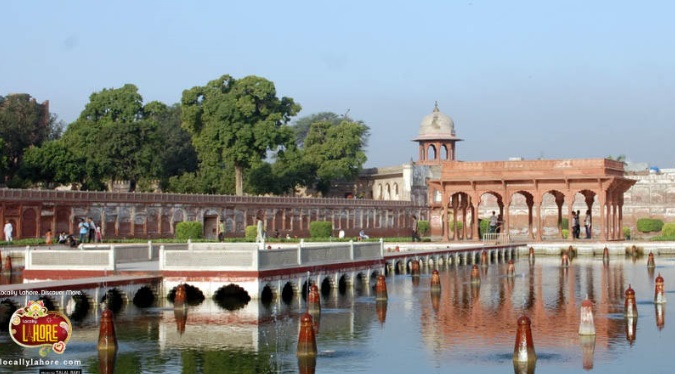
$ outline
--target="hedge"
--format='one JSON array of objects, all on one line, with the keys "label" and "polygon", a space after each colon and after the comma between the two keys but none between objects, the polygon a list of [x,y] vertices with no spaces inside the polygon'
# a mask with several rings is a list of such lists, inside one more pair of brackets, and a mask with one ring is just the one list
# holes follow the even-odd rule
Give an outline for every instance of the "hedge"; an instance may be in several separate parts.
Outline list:
[{"label": "hedge", "polygon": [[[450,232],[454,232],[454,221],[449,221],[448,223],[448,227]],[[458,221],[457,223],[457,227],[458,231],[461,231],[463,228],[463,223],[462,221]]]},{"label": "hedge", "polygon": [[428,220],[418,220],[418,232],[420,236],[424,236],[425,235],[429,232],[430,228],[430,225]]},{"label": "hedge", "polygon": [[637,230],[643,233],[656,232],[661,231],[664,224],[662,220],[658,219],[645,218],[641,218],[637,220],[637,224],[636,226]]},{"label": "hedge", "polygon": [[327,238],[332,236],[333,227],[331,222],[327,221],[312,221],[309,228],[310,232],[310,236],[313,238]]},{"label": "hedge", "polygon": [[664,224],[661,231],[662,231],[662,236],[667,237],[675,237],[675,223],[668,223]]},{"label": "hedge", "polygon": [[181,240],[196,239],[200,239],[203,235],[203,226],[201,222],[195,221],[183,221],[185,222],[180,222],[176,225],[175,238]]},{"label": "hedge", "polygon": [[257,225],[250,225],[245,227],[245,238],[255,240],[257,237]]},{"label": "hedge", "polygon": [[485,237],[483,236],[489,232],[489,220],[487,219],[481,219],[480,222],[479,227],[481,235],[481,239]]}]

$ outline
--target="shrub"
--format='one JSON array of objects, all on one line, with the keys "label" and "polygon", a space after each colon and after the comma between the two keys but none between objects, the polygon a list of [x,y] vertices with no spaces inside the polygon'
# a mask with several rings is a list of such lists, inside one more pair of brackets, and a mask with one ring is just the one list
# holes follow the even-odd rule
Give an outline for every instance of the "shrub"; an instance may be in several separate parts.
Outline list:
[{"label": "shrub", "polygon": [[660,232],[664,224],[662,220],[658,219],[645,218],[641,218],[637,220],[637,230],[643,233],[656,232]]},{"label": "shrub", "polygon": [[567,217],[563,217],[561,221],[561,228],[568,228],[569,226],[569,219]]},{"label": "shrub", "polygon": [[428,220],[418,220],[418,229],[420,236],[422,236],[427,235],[430,229],[430,225]]},{"label": "shrub", "polygon": [[179,222],[176,226],[175,237],[180,240],[197,239],[202,238],[203,234],[203,227],[201,222],[195,221],[185,221],[183,222]]},{"label": "shrub", "polygon": [[250,225],[245,227],[245,238],[248,239],[255,240],[257,236],[257,226],[255,225]]},{"label": "shrub", "polygon": [[327,238],[331,236],[333,230],[332,223],[328,221],[314,221],[310,223],[309,232],[310,230],[310,236],[314,238]]},{"label": "shrub", "polygon": [[631,238],[631,229],[628,227],[623,227],[622,229],[622,233],[625,239],[630,240]]},{"label": "shrub", "polygon": [[481,235],[481,238],[484,238],[484,235],[489,232],[489,220],[487,219],[481,219],[480,222],[479,227]]},{"label": "shrub", "polygon": [[569,230],[567,229],[562,229],[562,235],[563,239],[567,239],[569,235]]},{"label": "shrub", "polygon": [[[448,223],[448,227],[450,232],[454,232],[454,223],[455,222],[451,221]],[[462,221],[458,221],[457,223],[457,227],[458,231],[461,231],[463,228],[463,223]]]},{"label": "shrub", "polygon": [[663,225],[661,232],[662,236],[667,237],[675,237],[675,223],[667,223]]}]

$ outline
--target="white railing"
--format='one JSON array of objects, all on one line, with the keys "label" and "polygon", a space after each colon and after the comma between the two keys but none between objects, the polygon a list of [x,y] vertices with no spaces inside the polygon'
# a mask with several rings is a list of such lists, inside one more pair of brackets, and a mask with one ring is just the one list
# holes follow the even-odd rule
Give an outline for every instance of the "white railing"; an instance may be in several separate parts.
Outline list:
[{"label": "white railing", "polygon": [[144,262],[158,260],[159,270],[176,271],[255,271],[281,269],[302,266],[320,266],[326,264],[358,262],[384,259],[384,244],[382,240],[378,242],[356,242],[312,243],[308,245],[302,242],[295,246],[267,250],[259,243],[194,243],[170,244],[158,246],[150,242],[146,244],[84,245],[77,249],[59,250],[48,250],[25,248],[25,268],[29,270],[57,270],[61,269],[84,270],[115,270],[118,264],[125,263]]},{"label": "white railing", "polygon": [[484,235],[483,233],[482,241],[487,243],[502,244],[507,244],[511,242],[510,234],[506,233],[485,233]]},{"label": "white railing", "polygon": [[281,269],[302,266],[319,266],[324,264],[345,263],[383,259],[383,241],[359,243],[349,242],[329,243],[313,243],[307,246],[302,242],[293,247],[270,249],[258,249],[262,245],[254,243],[234,244],[225,245],[212,243],[204,247],[209,249],[198,249],[198,244],[192,244],[191,249],[179,250],[168,250],[164,248],[160,249],[159,270],[228,271],[255,271]]},{"label": "white railing", "polygon": [[27,246],[25,253],[25,270],[79,270],[110,271],[115,270],[116,266],[114,255],[115,251],[110,249],[98,250],[32,250]]}]

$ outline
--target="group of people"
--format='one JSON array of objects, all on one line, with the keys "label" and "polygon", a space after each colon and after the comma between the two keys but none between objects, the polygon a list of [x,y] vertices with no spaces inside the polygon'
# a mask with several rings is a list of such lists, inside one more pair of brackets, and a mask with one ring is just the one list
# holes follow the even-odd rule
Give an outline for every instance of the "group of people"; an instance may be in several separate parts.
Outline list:
[{"label": "group of people", "polygon": [[[572,227],[573,233],[573,238],[578,239],[580,238],[580,210],[572,211],[573,224]],[[591,237],[592,227],[591,214],[590,210],[587,210],[584,220],[586,239],[590,239]]]},{"label": "group of people", "polygon": [[80,222],[78,223],[79,237],[79,243],[89,242],[89,243],[102,241],[102,235],[100,226],[97,226],[89,216],[88,218],[80,218]]}]

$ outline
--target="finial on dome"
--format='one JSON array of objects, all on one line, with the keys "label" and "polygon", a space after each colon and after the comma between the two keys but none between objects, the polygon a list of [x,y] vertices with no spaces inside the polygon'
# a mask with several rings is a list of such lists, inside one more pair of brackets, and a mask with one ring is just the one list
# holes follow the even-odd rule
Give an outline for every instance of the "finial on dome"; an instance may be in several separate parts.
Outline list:
[{"label": "finial on dome", "polygon": [[435,106],[433,112],[439,112],[438,103],[439,102],[435,101]]}]

